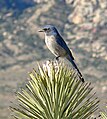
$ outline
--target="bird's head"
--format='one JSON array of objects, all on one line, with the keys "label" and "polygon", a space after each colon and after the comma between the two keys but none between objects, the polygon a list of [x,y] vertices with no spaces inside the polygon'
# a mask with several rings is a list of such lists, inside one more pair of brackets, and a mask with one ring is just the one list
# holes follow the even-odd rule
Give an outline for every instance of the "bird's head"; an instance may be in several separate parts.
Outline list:
[{"label": "bird's head", "polygon": [[39,32],[43,32],[47,35],[57,35],[58,33],[57,29],[52,25],[48,25],[44,26],[40,31],[39,29]]}]

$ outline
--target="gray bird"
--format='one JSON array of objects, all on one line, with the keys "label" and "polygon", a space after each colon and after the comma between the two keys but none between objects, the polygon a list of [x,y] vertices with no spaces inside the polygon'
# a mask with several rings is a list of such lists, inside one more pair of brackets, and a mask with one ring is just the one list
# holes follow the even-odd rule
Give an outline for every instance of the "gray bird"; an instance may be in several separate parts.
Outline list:
[{"label": "gray bird", "polygon": [[39,32],[44,32],[45,34],[45,42],[49,50],[55,55],[57,60],[58,60],[59,57],[64,57],[70,61],[75,69],[76,69],[82,82],[84,82],[84,80],[81,73],[78,68],[74,61],[74,58],[70,50],[65,42],[61,36],[56,28],[52,25],[47,25],[45,26],[44,26],[42,30],[39,30]]}]

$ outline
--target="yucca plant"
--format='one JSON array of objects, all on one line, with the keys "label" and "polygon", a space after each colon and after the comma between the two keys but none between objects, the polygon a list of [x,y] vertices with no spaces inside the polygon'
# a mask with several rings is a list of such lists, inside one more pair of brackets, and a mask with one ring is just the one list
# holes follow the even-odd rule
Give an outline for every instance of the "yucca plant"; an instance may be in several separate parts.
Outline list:
[{"label": "yucca plant", "polygon": [[13,114],[16,119],[86,119],[90,118],[93,113],[98,109],[98,105],[99,101],[98,100],[91,91],[92,91],[92,88],[90,87],[90,83],[82,83],[79,79],[77,74],[76,71],[70,69],[66,66],[53,62],[49,62],[48,64],[42,65],[43,66],[38,65],[38,70],[33,69],[33,71],[29,74],[31,80],[26,84],[26,88],[22,88],[22,90],[16,93],[17,97],[17,102],[11,107],[14,113]]},{"label": "yucca plant", "polygon": [[[100,112],[101,116],[101,119],[107,119],[107,115],[106,112]],[[106,107],[107,109],[107,106]]]}]

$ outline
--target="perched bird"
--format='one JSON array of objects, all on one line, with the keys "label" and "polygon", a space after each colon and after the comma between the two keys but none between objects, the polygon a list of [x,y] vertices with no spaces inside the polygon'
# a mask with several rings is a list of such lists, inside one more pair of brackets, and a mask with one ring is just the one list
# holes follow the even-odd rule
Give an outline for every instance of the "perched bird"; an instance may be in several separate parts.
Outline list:
[{"label": "perched bird", "polygon": [[70,61],[75,69],[76,69],[80,78],[83,83],[84,81],[84,80],[81,73],[78,68],[76,64],[75,63],[74,58],[70,50],[65,42],[61,36],[56,28],[52,25],[48,25],[44,26],[41,30],[38,31],[40,32],[44,32],[45,34],[45,42],[48,48],[56,57],[57,60],[59,57],[64,57]]}]

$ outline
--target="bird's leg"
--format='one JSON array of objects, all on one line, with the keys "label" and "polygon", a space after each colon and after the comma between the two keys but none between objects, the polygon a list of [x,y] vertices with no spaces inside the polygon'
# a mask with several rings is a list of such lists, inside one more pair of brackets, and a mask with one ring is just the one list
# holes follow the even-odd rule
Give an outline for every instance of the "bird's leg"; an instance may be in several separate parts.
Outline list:
[{"label": "bird's leg", "polygon": [[58,67],[59,61],[59,57],[61,56],[57,56],[56,58],[55,56],[55,62]]},{"label": "bird's leg", "polygon": [[54,59],[59,60],[59,57],[61,56],[58,56]]}]

